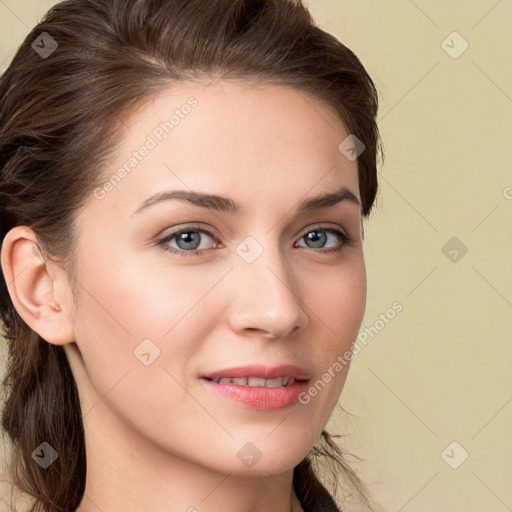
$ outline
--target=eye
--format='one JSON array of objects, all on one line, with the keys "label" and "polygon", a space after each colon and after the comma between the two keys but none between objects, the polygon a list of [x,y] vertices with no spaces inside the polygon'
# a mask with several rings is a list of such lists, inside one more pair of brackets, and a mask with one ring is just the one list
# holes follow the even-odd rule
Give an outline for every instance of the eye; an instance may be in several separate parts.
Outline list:
[{"label": "eye", "polygon": [[[202,249],[206,249],[203,243],[205,236],[215,239],[214,234],[205,229],[200,229],[189,226],[170,233],[158,241],[158,244],[162,246],[163,250],[166,251],[184,256],[191,255],[198,255],[202,254]],[[177,247],[170,246],[169,243],[175,241]]]},{"label": "eye", "polygon": [[334,228],[319,227],[308,232],[299,239],[299,241],[304,240],[312,244],[312,249],[316,249],[323,248],[328,240],[330,234],[335,240],[335,246],[319,252],[329,253],[333,251],[336,252],[341,252],[345,245],[349,245],[353,240],[349,235],[342,231]]}]

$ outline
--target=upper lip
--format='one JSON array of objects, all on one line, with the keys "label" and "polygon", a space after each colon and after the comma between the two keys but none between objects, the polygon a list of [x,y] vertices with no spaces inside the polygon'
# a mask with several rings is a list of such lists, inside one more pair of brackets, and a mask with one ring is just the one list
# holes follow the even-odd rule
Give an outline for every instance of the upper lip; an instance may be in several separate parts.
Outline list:
[{"label": "upper lip", "polygon": [[200,376],[204,378],[214,379],[216,380],[222,378],[240,378],[257,377],[267,379],[272,379],[282,377],[290,377],[296,380],[309,380],[309,375],[308,371],[300,367],[289,364],[276,366],[254,365],[239,367],[235,367],[209,372]]}]

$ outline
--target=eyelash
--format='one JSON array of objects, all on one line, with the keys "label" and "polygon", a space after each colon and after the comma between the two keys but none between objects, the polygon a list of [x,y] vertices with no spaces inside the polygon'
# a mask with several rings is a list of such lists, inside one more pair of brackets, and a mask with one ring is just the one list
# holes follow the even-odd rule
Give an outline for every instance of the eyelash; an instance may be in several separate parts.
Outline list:
[{"label": "eyelash", "polygon": [[[182,256],[198,256],[202,255],[204,250],[192,250],[188,251],[176,249],[167,245],[165,245],[178,235],[183,233],[194,232],[198,232],[205,233],[215,240],[216,237],[212,232],[206,229],[190,226],[185,227],[170,233],[163,238],[158,240],[157,244],[166,252]],[[320,227],[308,230],[299,240],[303,239],[308,233],[315,231],[322,231],[333,234],[343,241],[341,246],[324,250],[320,249],[308,248],[314,251],[327,254],[334,253],[340,254],[346,245],[350,245],[355,241],[352,237],[343,231],[329,227]]]}]

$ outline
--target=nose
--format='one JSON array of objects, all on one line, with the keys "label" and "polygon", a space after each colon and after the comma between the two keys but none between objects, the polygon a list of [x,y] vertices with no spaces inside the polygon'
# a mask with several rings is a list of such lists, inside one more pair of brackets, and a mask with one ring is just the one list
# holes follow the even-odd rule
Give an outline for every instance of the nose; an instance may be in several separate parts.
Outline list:
[{"label": "nose", "polygon": [[301,332],[308,324],[308,317],[305,311],[307,307],[300,295],[301,291],[290,267],[283,259],[277,250],[271,250],[267,248],[256,260],[250,263],[237,256],[235,267],[231,273],[232,285],[230,306],[228,322],[231,328],[241,336],[251,335],[261,337],[283,338]]}]

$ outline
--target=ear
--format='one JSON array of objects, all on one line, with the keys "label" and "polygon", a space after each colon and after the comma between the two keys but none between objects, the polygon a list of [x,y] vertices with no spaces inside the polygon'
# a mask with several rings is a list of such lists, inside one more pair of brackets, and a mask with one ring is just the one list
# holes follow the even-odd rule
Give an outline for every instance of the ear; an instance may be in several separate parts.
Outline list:
[{"label": "ear", "polygon": [[16,226],[9,231],[4,239],[1,251],[0,262],[11,299],[15,308],[20,316],[29,327],[47,341],[56,345],[62,345],[73,342],[75,338],[71,317],[69,294],[59,297],[55,297],[54,292],[68,289],[65,272],[54,264],[46,261],[40,251],[35,232],[26,226]]}]

